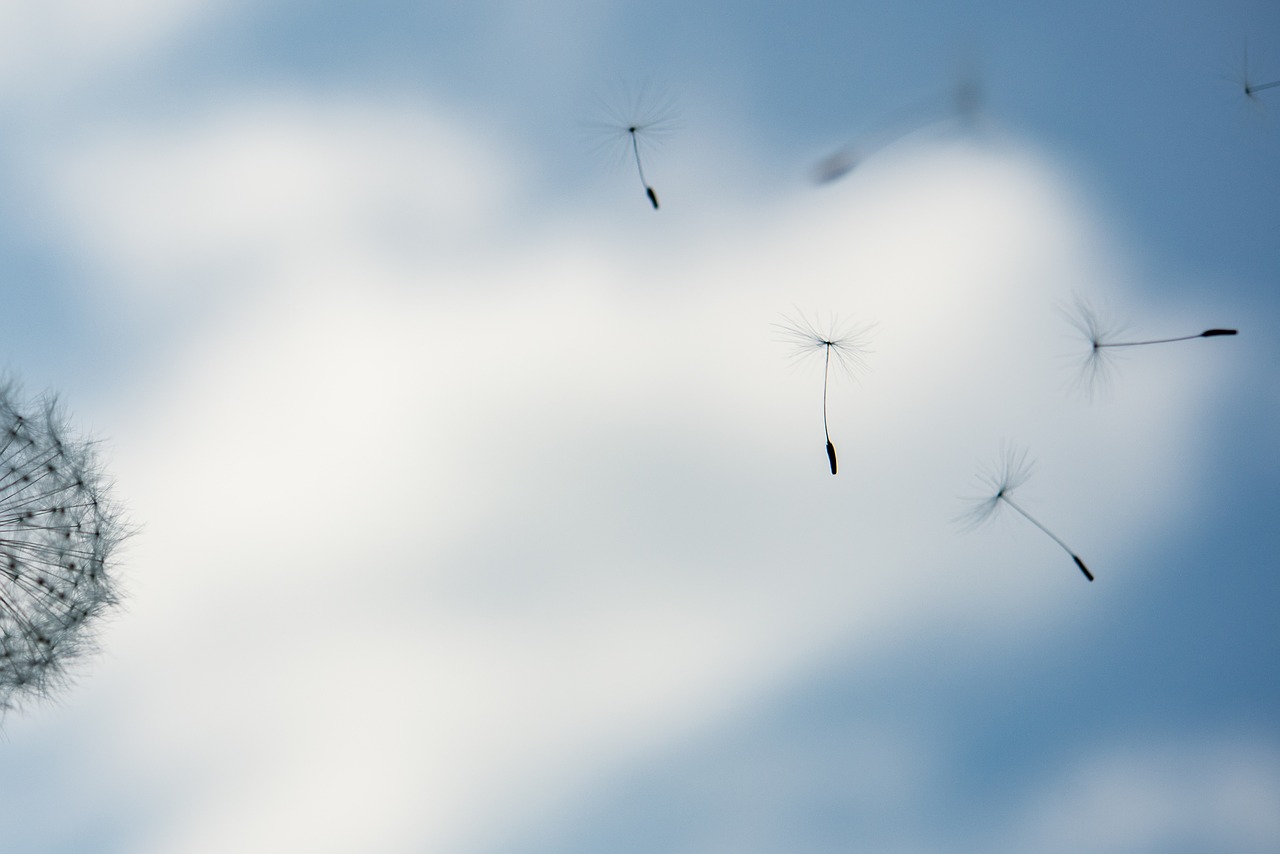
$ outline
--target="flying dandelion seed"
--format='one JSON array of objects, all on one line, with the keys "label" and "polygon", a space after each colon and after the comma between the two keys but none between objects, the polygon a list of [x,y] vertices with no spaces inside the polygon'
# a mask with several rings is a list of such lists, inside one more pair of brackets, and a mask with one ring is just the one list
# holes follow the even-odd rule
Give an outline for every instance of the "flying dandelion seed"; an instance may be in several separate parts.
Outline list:
[{"label": "flying dandelion seed", "polygon": [[1262,132],[1269,138],[1274,127],[1274,117],[1270,100],[1280,97],[1280,93],[1267,91],[1280,87],[1280,82],[1272,74],[1262,80],[1258,80],[1254,62],[1246,40],[1239,53],[1226,65],[1218,76],[1226,82],[1235,97],[1237,127],[1253,133]]},{"label": "flying dandelion seed", "polygon": [[835,447],[831,439],[828,424],[828,391],[833,360],[839,370],[852,377],[856,371],[865,367],[864,357],[870,352],[866,345],[866,338],[872,326],[868,324],[840,327],[836,318],[832,318],[825,332],[821,331],[801,313],[797,312],[798,319],[785,318],[786,322],[774,325],[779,332],[779,339],[792,346],[794,360],[805,361],[820,351],[823,355],[824,370],[823,391],[823,424],[827,455],[832,476],[837,473],[837,459]]},{"label": "flying dandelion seed", "polygon": [[1066,312],[1071,325],[1089,342],[1090,347],[1081,366],[1080,381],[1091,394],[1096,387],[1108,383],[1114,370],[1113,355],[1126,348],[1170,343],[1189,340],[1238,335],[1237,329],[1211,328],[1192,335],[1142,340],[1116,340],[1122,333],[1122,329],[1106,321],[1085,300],[1077,298],[1073,310]]},{"label": "flying dandelion seed", "polygon": [[1239,82],[1242,88],[1244,94],[1247,98],[1254,99],[1257,93],[1263,91],[1274,88],[1280,87],[1280,80],[1263,83],[1253,83],[1250,78],[1248,59],[1247,44],[1243,55]]},{"label": "flying dandelion seed", "polygon": [[1245,95],[1252,97],[1258,92],[1273,88],[1280,87],[1280,80],[1276,81],[1257,84],[1252,84],[1247,81],[1244,84],[1243,90]]},{"label": "flying dandelion seed", "polygon": [[1088,581],[1092,582],[1094,577],[1081,558],[1062,540],[1011,498],[1011,494],[1029,479],[1033,463],[1027,459],[1027,450],[1008,445],[1003,452],[1001,461],[997,468],[982,475],[982,484],[988,489],[984,495],[973,500],[970,510],[959,518],[967,531],[977,528],[995,516],[1002,505],[1007,505],[1049,537],[1069,555]]},{"label": "flying dandelion seed", "polygon": [[643,86],[634,92],[626,90],[621,97],[612,102],[602,103],[601,110],[605,117],[603,121],[588,123],[588,130],[601,138],[601,146],[613,149],[616,156],[633,162],[646,197],[655,210],[659,209],[658,195],[646,176],[644,164],[647,157],[660,146],[664,138],[676,128],[674,99],[650,86]]},{"label": "flying dandelion seed", "polygon": [[124,536],[120,515],[106,496],[106,484],[96,465],[93,444],[68,436],[60,410],[52,399],[38,400],[30,411],[23,407],[12,384],[0,384],[0,710],[14,708],[29,699],[47,696],[67,680],[67,664],[92,649],[92,633],[97,620],[118,601],[110,562],[111,554]]},{"label": "flying dandelion seed", "polygon": [[916,132],[952,118],[962,125],[970,123],[980,107],[982,88],[977,75],[966,72],[946,98],[932,98],[888,115],[847,145],[819,161],[811,172],[814,182],[820,184],[831,183],[841,178],[875,153]]}]

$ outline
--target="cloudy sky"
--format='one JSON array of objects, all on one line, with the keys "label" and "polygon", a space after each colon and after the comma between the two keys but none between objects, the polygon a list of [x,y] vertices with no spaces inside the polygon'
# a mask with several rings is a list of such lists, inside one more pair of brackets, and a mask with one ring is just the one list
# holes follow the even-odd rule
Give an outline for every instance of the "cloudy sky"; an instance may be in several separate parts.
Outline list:
[{"label": "cloudy sky", "polygon": [[[1280,9],[1273,2],[1001,3],[238,2],[230,0],[0,2],[0,364],[29,391],[54,390],[101,452],[136,531],[118,557],[127,600],[69,692],[6,717],[0,748],[0,831],[14,851],[167,854],[215,852],[743,852],[1270,852],[1280,848],[1279,576],[1280,435],[1280,87],[1245,97],[1241,81],[1280,81]],[[822,439],[822,353],[797,361],[777,328],[802,314],[821,328],[863,328],[866,367],[830,381],[829,420],[841,473],[830,476]],[[1018,500],[1090,564],[1090,585],[1056,544],[1008,509],[974,531],[958,522],[987,489],[982,478],[1011,446],[1035,461]],[[1129,350],[1099,386],[1079,381],[1089,347],[1067,318],[1079,299],[1136,339],[1238,327],[1241,335]],[[815,165],[908,119],[921,124],[825,186],[811,180]],[[645,175],[663,203],[655,213],[644,196],[622,120],[662,119],[641,141]],[[962,84],[981,96],[963,117],[951,107]]]}]

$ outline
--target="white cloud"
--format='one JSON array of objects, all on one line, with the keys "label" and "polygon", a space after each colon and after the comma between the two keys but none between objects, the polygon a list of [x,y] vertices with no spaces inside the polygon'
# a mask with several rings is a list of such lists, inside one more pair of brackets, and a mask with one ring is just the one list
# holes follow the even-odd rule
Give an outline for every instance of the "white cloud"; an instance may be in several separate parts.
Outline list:
[{"label": "white cloud", "polygon": [[[1182,509],[1197,389],[1213,375],[1152,368],[1151,381],[1101,414],[1064,395],[1056,355],[1065,333],[1051,306],[1081,280],[1113,269],[1054,169],[1028,152],[951,149],[893,157],[831,191],[787,197],[748,216],[655,219],[621,234],[606,220],[544,224],[537,245],[495,242],[472,269],[429,254],[391,265],[375,221],[428,230],[433,246],[476,233],[503,201],[504,161],[481,155],[467,131],[376,107],[276,104],[220,113],[175,131],[94,141],[70,155],[61,197],[84,253],[124,282],[134,274],[152,284],[234,254],[237,280],[209,282],[237,293],[238,312],[212,321],[125,392],[113,414],[120,484],[145,528],[131,549],[132,609],[111,634],[112,657],[67,711],[106,710],[109,746],[86,774],[144,797],[199,781],[168,822],[141,830],[138,851],[463,850],[534,811],[557,809],[648,747],[707,725],[835,644],[856,646],[871,660],[927,622],[944,618],[994,642],[1039,638],[1085,610],[1106,610],[1109,588],[1141,573],[1122,564],[1128,538]],[[1028,499],[1091,559],[1100,581],[1092,586],[1034,530],[959,537],[950,522],[977,466],[1005,435],[1030,443],[1042,466]],[[879,322],[868,375],[833,389],[832,428],[843,473],[827,475],[820,431],[820,375],[792,371],[769,326],[793,306]],[[686,229],[673,244],[667,221]]]},{"label": "white cloud", "polygon": [[990,850],[1061,852],[1133,852],[1183,850],[1238,852],[1274,851],[1280,844],[1280,816],[1274,807],[1280,800],[1280,758],[1266,742],[1208,743],[1193,741],[1167,745],[1139,745],[1083,758],[1042,791],[1036,793],[1008,843],[986,848]]},{"label": "white cloud", "polygon": [[260,288],[264,277],[301,276],[298,265],[312,265],[320,276],[326,268],[347,263],[352,244],[377,255],[358,260],[386,265],[426,255],[451,253],[495,210],[499,189],[514,177],[482,137],[429,114],[414,104],[314,103],[281,93],[236,101],[178,126],[97,128],[88,143],[81,142],[48,158],[52,221],[79,234],[80,247],[100,269],[115,270],[115,282],[132,305],[172,293],[218,287]]},{"label": "white cloud", "polygon": [[236,4],[206,0],[118,0],[108,4],[85,0],[3,0],[0,4],[0,92],[5,97],[54,97],[69,87],[90,79],[114,64],[130,62],[209,19],[214,12],[224,13]]}]

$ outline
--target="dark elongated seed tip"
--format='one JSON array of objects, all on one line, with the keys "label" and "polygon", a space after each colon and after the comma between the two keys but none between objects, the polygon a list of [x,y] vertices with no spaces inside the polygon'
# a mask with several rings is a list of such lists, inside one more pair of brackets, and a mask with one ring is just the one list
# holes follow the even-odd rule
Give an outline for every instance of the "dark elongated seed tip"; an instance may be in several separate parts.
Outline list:
[{"label": "dark elongated seed tip", "polygon": [[1238,334],[1237,330],[1233,329],[1222,329],[1217,328],[1207,330],[1201,334],[1201,337],[1233,336]]},{"label": "dark elongated seed tip", "polygon": [[826,444],[826,449],[829,460],[831,472],[832,475],[837,474],[837,461],[836,452],[833,444],[828,440]]},{"label": "dark elongated seed tip", "polygon": [[645,188],[647,196],[651,202],[652,206],[655,210],[659,209],[659,202],[655,191],[650,187],[646,186]]},{"label": "dark elongated seed tip", "polygon": [[1090,582],[1094,581],[1094,576],[1079,557],[1073,554],[1072,559]]}]

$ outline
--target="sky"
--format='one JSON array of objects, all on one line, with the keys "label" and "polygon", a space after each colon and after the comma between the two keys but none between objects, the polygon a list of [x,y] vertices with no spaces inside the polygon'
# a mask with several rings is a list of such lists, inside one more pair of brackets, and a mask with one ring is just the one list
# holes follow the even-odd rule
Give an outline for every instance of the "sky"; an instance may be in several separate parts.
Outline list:
[{"label": "sky", "polygon": [[[1280,81],[1280,7],[1268,2],[996,3],[256,2],[0,2],[0,367],[30,393],[52,390],[97,449],[134,532],[117,555],[125,599],[69,690],[6,715],[0,740],[0,831],[15,851],[121,854],[300,851],[489,854],[536,852],[1268,852],[1280,849],[1280,697],[1276,515],[1280,507],[1280,291],[1280,88],[1244,95],[1242,81]],[[1090,346],[1069,321],[1081,299],[1133,338],[1164,338],[1230,326],[1240,335],[1127,350],[1101,385],[1080,382]],[[798,359],[779,328],[803,315],[820,330],[861,329],[866,364],[830,380],[827,415],[841,470],[826,467],[821,348]],[[1012,447],[1035,463],[1017,501],[1089,563],[1089,584],[1060,547],[1010,510],[970,531],[963,517],[991,493],[983,479]],[[815,185],[815,166],[907,115],[931,120],[870,152],[841,179]],[[638,143],[658,211],[645,198],[623,121],[663,120]],[[981,95],[964,117],[948,106],[962,83]]]}]

